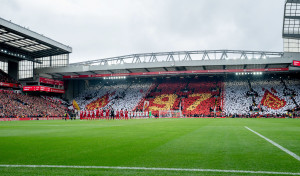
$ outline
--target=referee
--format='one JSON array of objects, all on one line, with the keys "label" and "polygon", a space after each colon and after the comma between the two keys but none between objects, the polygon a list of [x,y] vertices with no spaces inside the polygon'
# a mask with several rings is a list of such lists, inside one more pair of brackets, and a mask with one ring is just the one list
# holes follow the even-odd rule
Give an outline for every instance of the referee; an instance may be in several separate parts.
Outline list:
[{"label": "referee", "polygon": [[114,109],[112,108],[111,107],[110,115],[113,120],[115,119]]}]

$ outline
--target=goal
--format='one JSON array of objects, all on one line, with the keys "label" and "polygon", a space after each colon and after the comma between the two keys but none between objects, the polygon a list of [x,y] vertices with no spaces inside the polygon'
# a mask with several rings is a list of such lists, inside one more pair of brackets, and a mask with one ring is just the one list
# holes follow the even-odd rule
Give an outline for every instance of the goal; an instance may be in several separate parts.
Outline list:
[{"label": "goal", "polygon": [[179,118],[183,117],[182,112],[183,111],[177,110],[160,110],[159,113],[159,118]]}]

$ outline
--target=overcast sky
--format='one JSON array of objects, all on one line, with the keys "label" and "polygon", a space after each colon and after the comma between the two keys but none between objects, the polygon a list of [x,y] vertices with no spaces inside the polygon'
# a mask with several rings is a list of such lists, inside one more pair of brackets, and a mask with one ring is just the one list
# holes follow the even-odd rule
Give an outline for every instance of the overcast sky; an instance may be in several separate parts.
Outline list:
[{"label": "overcast sky", "polygon": [[284,0],[0,0],[0,17],[25,27],[72,47],[74,52],[70,55],[70,62],[75,62],[131,54],[149,52],[192,50],[217,49],[265,50],[270,51],[282,51],[282,40],[281,36],[282,28],[284,4]]}]

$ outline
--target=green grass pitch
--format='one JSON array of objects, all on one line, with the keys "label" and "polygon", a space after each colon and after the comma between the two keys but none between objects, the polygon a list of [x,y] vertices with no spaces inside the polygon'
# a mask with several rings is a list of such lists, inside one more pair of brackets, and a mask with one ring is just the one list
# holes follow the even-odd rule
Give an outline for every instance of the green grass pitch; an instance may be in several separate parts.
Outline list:
[{"label": "green grass pitch", "polygon": [[[291,151],[300,157],[300,119],[140,119],[135,120],[107,121],[102,120],[90,121],[26,121],[0,122],[0,165],[54,165],[87,166],[113,166],[136,167],[167,168],[183,168],[260,171],[287,172],[300,173],[300,162],[296,159],[245,128],[247,126]],[[0,167],[0,175],[117,175],[223,175],[263,175],[265,174],[209,172],[173,171],[141,170],[95,169],[61,168],[34,168]]]}]

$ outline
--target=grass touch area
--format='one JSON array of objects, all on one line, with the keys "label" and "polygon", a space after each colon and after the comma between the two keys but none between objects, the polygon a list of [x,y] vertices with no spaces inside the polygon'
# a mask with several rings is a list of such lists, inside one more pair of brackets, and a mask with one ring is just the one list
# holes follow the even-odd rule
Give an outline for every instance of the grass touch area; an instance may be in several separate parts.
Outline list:
[{"label": "grass touch area", "polygon": [[[184,168],[263,171],[300,173],[300,161],[294,158],[245,128],[247,126],[291,151],[300,157],[300,119],[142,119],[144,120],[114,121],[28,121],[0,122],[0,164],[43,165],[66,165],[89,166],[113,166],[167,168]],[[46,168],[10,168],[0,167],[0,175],[260,175],[258,174],[248,174],[205,172],[177,171],[128,170],[106,169]]]}]

